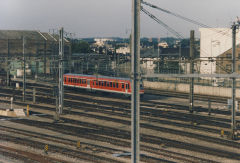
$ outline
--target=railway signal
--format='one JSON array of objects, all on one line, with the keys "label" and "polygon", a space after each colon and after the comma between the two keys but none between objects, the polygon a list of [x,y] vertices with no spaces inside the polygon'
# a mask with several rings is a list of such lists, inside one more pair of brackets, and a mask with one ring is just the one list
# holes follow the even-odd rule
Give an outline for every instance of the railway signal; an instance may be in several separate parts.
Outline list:
[{"label": "railway signal", "polygon": [[29,117],[29,105],[27,105],[27,117]]},{"label": "railway signal", "polygon": [[45,145],[44,150],[45,154],[48,154],[48,149],[49,149],[48,145]]},{"label": "railway signal", "polygon": [[222,128],[221,133],[221,137],[224,137],[224,130]]},{"label": "railway signal", "polygon": [[77,141],[77,149],[81,148],[81,144],[80,141]]}]

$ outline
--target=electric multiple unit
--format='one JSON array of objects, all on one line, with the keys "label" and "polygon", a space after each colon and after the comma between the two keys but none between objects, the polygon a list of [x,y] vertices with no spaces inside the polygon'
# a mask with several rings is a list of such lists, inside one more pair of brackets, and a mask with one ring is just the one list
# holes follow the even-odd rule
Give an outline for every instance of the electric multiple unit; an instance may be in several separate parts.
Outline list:
[{"label": "electric multiple unit", "polygon": [[[118,93],[127,95],[131,95],[131,80],[128,78],[121,78],[104,76],[92,75],[75,74],[67,73],[69,74],[64,74],[64,86],[74,87],[79,88],[88,89],[92,91],[101,91],[114,93]],[[144,91],[142,81],[140,83],[140,94],[144,94]]]}]

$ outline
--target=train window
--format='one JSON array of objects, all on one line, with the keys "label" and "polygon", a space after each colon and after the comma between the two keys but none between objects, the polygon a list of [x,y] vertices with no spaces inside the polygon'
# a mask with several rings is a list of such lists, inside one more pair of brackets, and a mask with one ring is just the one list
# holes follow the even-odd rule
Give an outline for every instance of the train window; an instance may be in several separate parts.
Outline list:
[{"label": "train window", "polygon": [[105,86],[107,86],[107,82],[105,80],[104,85]]},{"label": "train window", "polygon": [[112,82],[110,82],[110,87],[112,87]]},{"label": "train window", "polygon": [[101,86],[101,81],[98,82],[99,86]]},{"label": "train window", "polygon": [[122,87],[124,90],[124,83],[122,83]]},{"label": "train window", "polygon": [[115,88],[115,83],[113,83],[113,88]]},{"label": "train window", "polygon": [[97,86],[98,86],[98,81],[95,81]]},{"label": "train window", "polygon": [[83,82],[83,84],[86,84],[86,79],[84,79]]},{"label": "train window", "polygon": [[100,82],[103,84],[100,85],[104,86],[104,82]]},{"label": "train window", "polygon": [[109,82],[107,82],[107,87],[109,87]]},{"label": "train window", "polygon": [[70,82],[70,78],[68,78],[68,82]]},{"label": "train window", "polygon": [[118,88],[118,83],[116,83],[116,88]]}]

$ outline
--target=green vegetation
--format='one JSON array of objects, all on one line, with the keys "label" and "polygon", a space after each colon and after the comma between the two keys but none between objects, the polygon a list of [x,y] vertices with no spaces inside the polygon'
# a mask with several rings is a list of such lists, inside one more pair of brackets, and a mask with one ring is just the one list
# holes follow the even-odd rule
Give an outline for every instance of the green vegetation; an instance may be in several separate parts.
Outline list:
[{"label": "green vegetation", "polygon": [[73,41],[72,46],[72,53],[90,53],[91,51],[89,43],[85,41],[81,41],[77,42]]}]

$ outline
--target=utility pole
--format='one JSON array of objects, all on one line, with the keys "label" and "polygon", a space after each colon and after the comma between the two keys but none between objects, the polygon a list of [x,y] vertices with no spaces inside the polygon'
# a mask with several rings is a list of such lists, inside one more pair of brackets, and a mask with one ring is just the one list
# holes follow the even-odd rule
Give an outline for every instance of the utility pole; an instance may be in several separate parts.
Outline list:
[{"label": "utility pole", "polygon": [[36,45],[36,55],[37,57],[35,61],[36,66],[35,73],[35,80],[37,80],[38,76],[39,63],[38,63],[39,49],[39,42],[37,42]]},{"label": "utility pole", "polygon": [[[89,67],[89,56],[87,56],[87,67],[86,70],[88,75],[88,73],[89,69],[88,71]],[[87,55],[89,55],[88,53]],[[106,65],[107,65],[107,64],[106,63]]]},{"label": "utility pole", "polygon": [[37,59],[36,63],[36,67],[35,78],[36,80],[38,78],[39,70],[39,61]]},{"label": "utility pole", "polygon": [[181,54],[182,52],[181,41],[179,43],[179,74],[181,74]]},{"label": "utility pole", "polygon": [[10,86],[10,67],[9,62],[10,48],[9,39],[7,39],[7,86]]},{"label": "utility pole", "polygon": [[58,95],[58,103],[57,114],[62,114],[63,109],[64,105],[64,95],[63,78],[63,74],[64,70],[63,65],[64,61],[63,63],[64,55],[64,30],[62,27],[59,32],[59,81],[58,90],[59,88]]},{"label": "utility pole", "polygon": [[[235,117],[236,113],[235,110],[236,106],[235,101],[236,103],[236,79],[234,76],[232,79],[232,110],[231,127],[231,133],[232,139],[235,139],[236,123]],[[236,51],[236,30],[239,25],[237,25],[234,23],[232,27],[232,74],[236,73],[235,72],[236,64],[236,57],[235,59]]]},{"label": "utility pole", "polygon": [[23,102],[25,102],[25,96],[26,82],[26,65],[25,50],[25,37],[22,38],[23,46]]},{"label": "utility pole", "polygon": [[44,40],[44,77],[46,77],[46,40]]},{"label": "utility pole", "polygon": [[[194,30],[191,30],[190,35],[190,74],[193,74],[194,72]],[[194,78],[192,78],[194,77],[190,78],[190,87],[189,91],[190,89],[189,96],[189,109],[190,113],[193,113],[194,105]]]},{"label": "utility pole", "polygon": [[[157,71],[159,74],[159,69],[160,63],[159,62],[160,62],[159,58],[160,54],[159,43],[160,38],[158,41],[158,65],[157,64],[158,71]],[[159,82],[159,77],[158,80]]]},{"label": "utility pole", "polygon": [[[68,57],[69,62],[68,63],[69,64],[69,72],[72,73],[72,44],[73,44],[73,37],[72,37],[72,33],[70,33],[70,45],[69,45],[69,51],[68,52],[69,52],[69,57]],[[70,63],[70,64],[69,63]]]},{"label": "utility pole", "polygon": [[116,50],[114,50],[114,75],[116,78],[117,74],[117,61]]},{"label": "utility pole", "polygon": [[33,90],[33,104],[37,103],[36,102],[36,87],[34,87]]},{"label": "utility pole", "polygon": [[[120,57],[118,53],[117,56],[117,77],[119,74],[120,68],[119,67]],[[115,52],[116,54],[116,49]]]},{"label": "utility pole", "polygon": [[140,97],[139,93],[140,87],[140,12],[141,0],[132,0],[132,40],[131,38],[132,45],[131,43],[132,49],[132,55],[131,59],[132,63],[132,84],[131,105],[131,137],[132,145],[131,143],[132,153],[131,157],[132,163],[138,163],[140,160],[140,135],[139,131],[140,125],[139,126],[140,114]]}]

